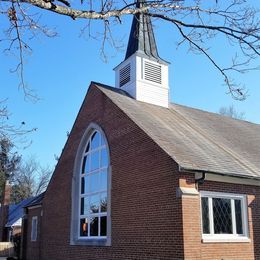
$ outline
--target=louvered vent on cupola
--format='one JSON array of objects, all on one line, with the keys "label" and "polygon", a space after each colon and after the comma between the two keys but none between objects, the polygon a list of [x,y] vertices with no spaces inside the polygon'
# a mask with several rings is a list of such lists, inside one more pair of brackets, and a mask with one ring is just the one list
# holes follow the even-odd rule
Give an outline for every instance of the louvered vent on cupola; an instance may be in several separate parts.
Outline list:
[{"label": "louvered vent on cupola", "polygon": [[126,84],[131,81],[131,67],[130,63],[128,64],[119,71],[119,83],[120,87],[124,86]]},{"label": "louvered vent on cupola", "polygon": [[162,84],[162,72],[161,65],[152,63],[147,61],[145,61],[144,64],[144,79],[150,81],[154,82],[158,84]]}]

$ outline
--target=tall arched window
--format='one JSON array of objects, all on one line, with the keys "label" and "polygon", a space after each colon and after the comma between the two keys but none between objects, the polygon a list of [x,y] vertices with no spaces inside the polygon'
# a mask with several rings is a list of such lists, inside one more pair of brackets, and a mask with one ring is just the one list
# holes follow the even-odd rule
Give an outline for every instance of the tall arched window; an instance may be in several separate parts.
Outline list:
[{"label": "tall arched window", "polygon": [[108,153],[106,145],[104,138],[99,131],[95,130],[90,137],[87,143],[86,148],[83,155],[81,168],[80,179],[81,177],[80,186],[80,237],[106,237],[107,233],[107,186],[108,164]]},{"label": "tall arched window", "polygon": [[90,241],[97,243],[104,241],[106,246],[110,232],[110,218],[108,201],[109,203],[109,153],[106,139],[101,129],[96,127],[89,127],[81,142],[77,155],[76,162],[76,166],[74,170],[74,182],[73,186],[74,193],[72,212],[72,244],[86,244]]}]

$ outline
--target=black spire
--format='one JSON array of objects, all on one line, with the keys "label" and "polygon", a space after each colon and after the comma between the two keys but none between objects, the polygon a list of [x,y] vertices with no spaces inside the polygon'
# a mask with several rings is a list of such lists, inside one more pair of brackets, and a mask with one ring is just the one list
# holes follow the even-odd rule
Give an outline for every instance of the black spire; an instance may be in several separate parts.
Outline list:
[{"label": "black spire", "polygon": [[[151,21],[150,16],[143,13],[137,13],[136,15],[135,13],[133,20],[130,34],[128,42],[127,51],[126,50],[125,60],[130,57],[130,56],[136,52],[140,52],[139,53],[147,56],[151,59],[156,60],[156,61],[165,63],[165,61],[160,58],[158,53],[155,39],[154,35]],[[136,8],[140,8],[145,5],[145,0],[137,0],[136,3]]]}]

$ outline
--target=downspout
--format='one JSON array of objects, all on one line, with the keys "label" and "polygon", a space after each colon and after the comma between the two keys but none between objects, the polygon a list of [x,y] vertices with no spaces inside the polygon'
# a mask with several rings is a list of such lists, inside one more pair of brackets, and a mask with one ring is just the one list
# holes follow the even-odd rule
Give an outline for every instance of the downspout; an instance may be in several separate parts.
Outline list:
[{"label": "downspout", "polygon": [[197,180],[195,176],[195,184],[197,191],[199,187],[199,185],[205,184],[204,183],[206,174],[203,170],[203,172],[200,173],[202,173],[202,177],[201,178],[197,178]]}]

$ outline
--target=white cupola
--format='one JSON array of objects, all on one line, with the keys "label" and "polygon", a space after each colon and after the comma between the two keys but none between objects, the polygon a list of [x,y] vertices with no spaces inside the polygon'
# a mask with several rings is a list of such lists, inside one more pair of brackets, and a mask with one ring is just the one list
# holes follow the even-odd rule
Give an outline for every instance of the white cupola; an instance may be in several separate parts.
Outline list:
[{"label": "white cupola", "polygon": [[[159,57],[152,27],[150,16],[146,14],[138,14],[134,15],[126,53],[124,61],[115,68],[116,80],[115,87],[124,90],[137,100],[168,108],[169,100],[168,63]],[[137,0],[136,5],[139,8],[145,5],[145,1]]]}]

